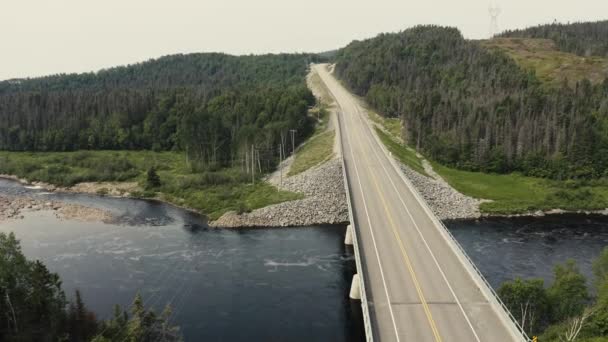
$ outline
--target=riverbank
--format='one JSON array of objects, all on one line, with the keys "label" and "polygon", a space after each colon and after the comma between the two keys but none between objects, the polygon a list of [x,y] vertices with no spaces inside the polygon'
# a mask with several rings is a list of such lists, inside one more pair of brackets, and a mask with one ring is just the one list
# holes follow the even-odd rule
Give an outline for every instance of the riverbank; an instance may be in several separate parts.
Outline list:
[{"label": "riverbank", "polygon": [[57,218],[61,220],[73,220],[85,222],[110,222],[113,217],[110,212],[96,208],[86,206],[77,204],[67,203],[60,201],[45,201],[27,197],[17,196],[6,196],[0,194],[0,223],[7,220],[12,220],[23,219],[26,212],[48,211],[52,211]]},{"label": "riverbank", "polygon": [[588,180],[572,180],[560,181],[541,178],[530,177],[515,173],[511,174],[494,174],[457,170],[427,160],[413,149],[405,145],[399,137],[400,128],[395,127],[395,119],[386,119],[373,112],[368,110],[369,117],[383,143],[401,165],[402,170],[440,219],[475,219],[481,217],[517,217],[565,214],[589,214],[608,215],[608,179]]},{"label": "riverbank", "polygon": [[[222,219],[226,226],[234,227],[237,215],[244,226],[294,226],[312,224],[331,224],[344,222],[341,208],[333,208],[338,204],[334,199],[316,195],[316,191],[302,187],[277,184],[265,172],[272,171],[272,165],[259,164],[260,172],[256,172],[254,178],[238,164],[218,169],[200,169],[182,152],[126,151],[26,152],[0,152],[0,173],[7,174],[9,178],[57,192],[87,193],[109,196],[151,199],[159,200],[206,216],[211,221],[217,220],[228,212],[232,220]],[[334,129],[335,109],[317,74],[311,72],[307,78],[307,83],[319,101],[309,113],[310,118],[316,121],[314,134],[299,146],[295,155],[281,165],[284,172],[279,178],[294,178],[286,183],[311,184],[305,179],[317,179],[314,173],[307,172],[334,158],[336,149]],[[146,173],[154,167],[160,179],[160,185],[153,188],[147,187]],[[269,222],[265,223],[257,216],[262,211],[265,217],[275,217]],[[277,204],[289,209],[289,213],[279,214]],[[282,215],[283,219],[276,225],[276,218]],[[340,196],[339,192],[332,192],[330,196]],[[326,191],[332,187],[326,183],[324,187]],[[317,214],[313,213],[312,208],[315,204]]]},{"label": "riverbank", "polygon": [[[302,198],[298,194],[282,191],[263,181],[262,176],[256,175],[256,184],[251,184],[251,175],[247,175],[240,167],[226,168],[215,171],[199,171],[191,164],[183,153],[175,152],[129,151],[77,151],[75,152],[0,152],[0,174],[12,175],[10,178],[53,191],[93,193],[103,195],[161,200],[183,208],[189,208],[205,215],[212,220],[231,210],[242,212],[246,212],[277,203]],[[146,189],[146,171],[155,167],[160,178],[161,185],[153,189]]]},{"label": "riverbank", "polygon": [[[234,212],[228,212],[217,220],[210,223],[210,226],[228,228],[251,227],[276,227],[307,226],[331,224],[347,224],[349,219],[343,180],[341,163],[337,158],[298,174],[282,180],[282,185],[274,184],[282,189],[303,194],[304,198],[298,200],[286,202],[257,209],[249,213],[238,214]],[[276,177],[272,177],[273,182],[277,181]]]}]

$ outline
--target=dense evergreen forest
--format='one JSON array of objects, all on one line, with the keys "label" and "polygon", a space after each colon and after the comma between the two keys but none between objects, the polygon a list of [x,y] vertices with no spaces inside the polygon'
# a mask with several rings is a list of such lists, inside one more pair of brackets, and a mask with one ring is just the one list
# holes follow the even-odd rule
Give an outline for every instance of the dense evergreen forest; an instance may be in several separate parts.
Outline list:
[{"label": "dense evergreen forest", "polygon": [[479,42],[465,40],[457,29],[432,26],[420,26],[393,34],[382,34],[372,39],[354,42],[338,52],[336,59],[336,73],[354,92],[366,98],[369,104],[385,116],[402,118],[404,140],[436,161],[460,169],[500,173],[520,171],[528,175],[559,179],[576,178],[592,178],[608,176],[608,80],[596,85],[584,80],[571,87],[566,83],[554,90],[544,87],[533,72],[524,71],[503,52],[489,50],[481,46]]},{"label": "dense evergreen forest", "polygon": [[190,54],[170,56],[138,64],[104,70],[94,73],[63,75],[0,82],[0,149],[15,151],[66,151],[82,149],[133,149],[180,150],[206,166],[222,166],[241,158],[254,144],[259,156],[266,151],[269,158],[277,152],[279,141],[285,143],[290,129],[297,129],[297,137],[304,137],[311,133],[312,124],[307,115],[308,108],[316,101],[306,86],[305,79],[309,63],[315,61],[317,57],[304,54],[248,56],[233,56],[222,54]]},{"label": "dense evergreen forest", "polygon": [[541,38],[553,40],[558,48],[563,51],[574,53],[581,56],[600,56],[604,57],[608,56],[608,20],[606,21],[565,24],[557,23],[542,25],[521,30],[513,30],[507,31],[499,35],[501,37],[526,38]]}]

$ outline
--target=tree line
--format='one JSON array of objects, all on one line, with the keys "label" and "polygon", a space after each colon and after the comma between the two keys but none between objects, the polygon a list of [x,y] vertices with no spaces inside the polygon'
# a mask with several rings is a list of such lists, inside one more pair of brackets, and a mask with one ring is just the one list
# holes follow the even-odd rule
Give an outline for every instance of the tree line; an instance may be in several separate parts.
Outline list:
[{"label": "tree line", "polygon": [[524,38],[540,38],[553,40],[558,48],[562,51],[573,53],[582,56],[593,56],[608,57],[608,20],[595,22],[581,22],[566,24],[558,23],[546,24],[520,30],[508,30],[497,36],[503,37]]},{"label": "tree line", "polygon": [[558,179],[577,178],[594,178],[608,176],[608,81],[595,85],[584,79],[571,88],[566,82],[555,90],[544,86],[532,72],[525,71],[503,52],[488,50],[475,41],[465,40],[457,29],[434,26],[420,26],[393,34],[383,34],[371,39],[353,42],[338,52],[336,58],[336,73],[354,92],[362,96],[384,116],[402,118],[404,141],[440,163],[465,170],[504,173],[518,171],[528,175]]},{"label": "tree line", "polygon": [[132,305],[127,310],[115,305],[113,318],[106,320],[99,320],[94,313],[88,310],[81,297],[80,291],[76,291],[74,300],[70,302],[62,289],[61,280],[58,274],[50,272],[42,262],[29,260],[22,253],[20,244],[13,234],[0,233],[0,340],[9,342],[25,341],[48,342],[55,341],[78,342],[93,341],[97,342],[122,341],[136,342],[149,341],[177,342],[183,340],[179,328],[170,324],[171,308],[166,308],[160,316],[153,311],[145,308],[141,297],[137,295]]},{"label": "tree line", "polygon": [[539,341],[596,341],[608,335],[608,248],[605,248],[598,258],[593,262],[593,270],[594,276],[592,289],[588,288],[586,278],[580,271],[575,262],[571,260],[554,267],[554,281],[546,288],[543,279],[517,279],[503,283],[498,290],[498,294],[520,325],[529,336],[540,335]]},{"label": "tree line", "polygon": [[296,130],[298,140],[310,134],[313,126],[306,113],[315,100],[304,81],[309,63],[317,60],[316,55],[294,54],[252,56],[233,56],[222,54],[191,54],[169,56],[133,65],[113,68],[92,73],[53,76],[0,82],[0,149],[15,151],[67,151],[85,149],[143,149],[184,151],[195,160],[208,167],[229,165],[244,158],[244,151],[255,145],[256,150],[277,152],[276,146],[285,140],[290,129]]}]

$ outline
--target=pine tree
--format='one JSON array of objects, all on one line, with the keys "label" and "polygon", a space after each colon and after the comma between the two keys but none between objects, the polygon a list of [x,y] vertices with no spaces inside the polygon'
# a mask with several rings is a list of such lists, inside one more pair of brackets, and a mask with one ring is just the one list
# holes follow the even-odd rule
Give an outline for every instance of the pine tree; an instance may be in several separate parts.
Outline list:
[{"label": "pine tree", "polygon": [[149,189],[155,189],[161,186],[161,180],[154,167],[152,167],[147,171],[147,175],[146,188]]}]

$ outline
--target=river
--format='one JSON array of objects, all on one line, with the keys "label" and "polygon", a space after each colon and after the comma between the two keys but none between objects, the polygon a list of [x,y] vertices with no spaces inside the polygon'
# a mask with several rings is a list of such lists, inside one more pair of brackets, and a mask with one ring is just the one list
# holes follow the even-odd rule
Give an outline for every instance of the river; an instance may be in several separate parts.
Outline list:
[{"label": "river", "polygon": [[[0,179],[0,194],[15,194],[82,204],[110,210],[117,219],[110,224],[60,221],[48,212],[27,213],[24,219],[0,224],[0,231],[14,231],[22,243],[24,253],[31,258],[39,258],[62,277],[65,291],[70,295],[79,288],[87,305],[102,317],[109,317],[114,303],[128,307],[137,291],[142,294],[146,306],[159,310],[169,303],[173,308],[172,321],[180,326],[187,341],[208,340],[242,341],[259,340],[320,341],[359,341],[363,340],[360,306],[348,300],[348,291],[355,268],[352,252],[343,245],[345,227],[340,226],[264,229],[225,230],[208,228],[201,217],[166,204],[150,201],[101,197],[92,195],[47,193],[39,189],[26,188],[15,182]],[[493,286],[498,286],[502,281],[516,277],[541,277],[549,280],[555,263],[575,259],[586,275],[591,275],[591,262],[608,243],[608,218],[577,215],[535,218],[491,219],[447,222],[449,228]]]}]

